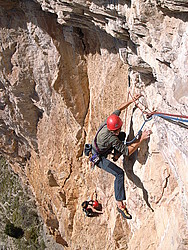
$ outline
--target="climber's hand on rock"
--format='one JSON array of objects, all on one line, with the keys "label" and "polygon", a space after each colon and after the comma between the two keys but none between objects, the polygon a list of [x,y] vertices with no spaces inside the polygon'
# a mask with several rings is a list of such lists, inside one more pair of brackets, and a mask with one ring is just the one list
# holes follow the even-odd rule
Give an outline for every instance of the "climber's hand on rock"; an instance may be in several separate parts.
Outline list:
[{"label": "climber's hand on rock", "polygon": [[153,133],[152,132],[151,130],[144,130],[142,133],[141,137],[141,141],[145,140],[149,138],[151,137],[149,136]]}]

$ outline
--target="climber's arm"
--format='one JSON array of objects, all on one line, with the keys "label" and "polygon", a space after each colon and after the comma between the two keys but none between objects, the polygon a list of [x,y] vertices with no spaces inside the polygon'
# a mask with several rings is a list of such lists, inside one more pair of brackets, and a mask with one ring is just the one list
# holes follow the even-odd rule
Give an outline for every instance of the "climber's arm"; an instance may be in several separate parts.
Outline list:
[{"label": "climber's arm", "polygon": [[90,209],[95,213],[102,214],[103,212],[96,209],[92,206],[90,205],[88,205],[89,210]]},{"label": "climber's arm", "polygon": [[103,214],[103,212],[96,209],[92,207],[93,208],[91,208],[94,213]]},{"label": "climber's arm", "polygon": [[121,111],[127,108],[129,108],[127,107],[135,101],[139,99],[142,95],[138,94],[136,94],[133,99],[134,100],[131,100],[125,103],[122,103],[118,109],[119,110]]},{"label": "climber's arm", "polygon": [[144,130],[142,133],[141,137],[135,142],[128,146],[128,148],[129,156],[137,150],[143,140],[147,140],[150,136],[152,133],[152,131],[150,130]]}]

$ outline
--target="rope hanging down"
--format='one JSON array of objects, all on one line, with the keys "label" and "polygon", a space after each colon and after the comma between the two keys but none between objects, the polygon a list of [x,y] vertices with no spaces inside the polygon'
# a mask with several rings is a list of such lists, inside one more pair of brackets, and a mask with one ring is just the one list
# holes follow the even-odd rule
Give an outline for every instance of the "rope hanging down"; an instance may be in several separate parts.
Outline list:
[{"label": "rope hanging down", "polygon": [[140,129],[134,138],[130,141],[126,141],[126,145],[128,145],[134,142],[138,137],[141,133],[143,128],[146,123],[147,122],[151,120],[152,118],[152,117],[146,120],[144,116],[143,115],[144,121],[144,122],[141,127]]},{"label": "rope hanging down", "polygon": [[[138,137],[141,133],[143,128],[146,123],[147,122],[151,120],[152,118],[152,116],[147,118],[147,120],[144,116],[144,114],[148,114],[148,112],[142,110],[138,105],[131,94],[129,90],[128,95],[128,96],[130,95],[136,106],[141,110],[144,121],[141,127],[135,137],[130,141],[126,141],[126,145],[128,145],[132,143],[137,139],[138,139]],[[138,100],[136,100],[146,108],[144,109],[148,109],[150,111],[147,107],[146,107]]]},{"label": "rope hanging down", "polygon": [[[139,106],[134,99],[129,90],[128,96],[130,95],[135,104],[137,108],[139,108],[142,113],[144,121],[140,129],[136,135],[131,141],[127,141],[126,144],[128,145],[134,142],[138,137],[140,135],[145,124],[153,118],[153,116],[157,116],[163,118],[167,120],[173,121],[184,122],[188,122],[188,116],[175,114],[171,114],[159,112],[153,112],[148,109],[150,108],[145,107],[138,99],[137,101],[146,109],[144,110],[141,108]],[[182,122],[182,125],[184,125],[184,128],[188,128],[187,125],[183,124]],[[146,118],[143,116],[146,115]],[[148,110],[149,112],[145,111]]]}]

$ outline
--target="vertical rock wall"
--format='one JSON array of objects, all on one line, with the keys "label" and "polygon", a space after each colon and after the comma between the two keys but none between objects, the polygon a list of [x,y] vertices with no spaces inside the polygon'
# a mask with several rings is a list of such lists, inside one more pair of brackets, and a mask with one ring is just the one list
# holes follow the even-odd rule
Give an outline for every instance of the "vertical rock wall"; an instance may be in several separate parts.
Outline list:
[{"label": "vertical rock wall", "polygon": [[[92,140],[100,123],[127,98],[129,90],[133,94],[138,92],[143,94],[142,103],[151,110],[187,115],[187,46],[187,4],[183,1],[85,1],[37,1],[0,1],[0,32],[1,36],[0,59],[1,117],[0,124],[1,140],[1,154],[6,155],[13,168],[22,178],[24,183],[30,186],[36,198],[39,210],[50,232],[59,244],[68,249],[186,249],[187,245],[187,153],[187,126],[176,122],[172,123],[156,116],[144,126],[152,129],[153,134],[148,142],[144,142],[139,150],[131,158],[120,159],[118,163],[126,172],[126,181],[127,205],[133,217],[131,221],[123,220],[116,210],[113,187],[114,177],[98,169],[91,170],[88,160],[83,154],[84,143]],[[143,123],[143,117],[140,110],[131,105],[127,113],[122,113],[122,118],[126,122],[124,129],[131,140]],[[94,218],[85,217],[81,209],[81,203],[90,196],[95,189],[104,212],[101,216]],[[128,83],[128,73],[131,79]]]}]

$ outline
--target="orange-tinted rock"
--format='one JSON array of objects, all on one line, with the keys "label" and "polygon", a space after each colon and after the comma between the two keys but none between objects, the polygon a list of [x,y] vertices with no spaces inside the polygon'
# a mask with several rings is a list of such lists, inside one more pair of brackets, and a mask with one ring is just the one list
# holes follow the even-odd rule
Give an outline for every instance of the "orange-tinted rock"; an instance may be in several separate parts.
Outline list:
[{"label": "orange-tinted rock", "polygon": [[[156,117],[146,123],[145,128],[151,128],[153,132],[148,142],[143,142],[137,153],[128,158],[118,160],[117,164],[124,168],[126,176],[127,207],[134,218],[130,221],[124,220],[117,211],[114,197],[113,176],[96,167],[93,171],[83,153],[84,144],[91,142],[101,122],[127,99],[129,89],[132,94],[139,92],[145,96],[140,100],[148,109],[187,115],[187,42],[186,4],[182,1],[179,7],[167,1],[150,1],[146,4],[141,1],[133,1],[129,4],[113,3],[103,4],[99,1],[69,1],[65,4],[61,1],[11,1],[4,4],[0,0],[0,32],[1,38],[0,56],[1,64],[0,69],[1,121],[0,152],[6,156],[13,168],[22,178],[24,182],[28,182],[35,196],[39,210],[50,232],[58,243],[71,250],[84,249],[186,249],[187,243],[187,157],[187,130],[186,125]],[[126,113],[122,112],[121,117],[127,124],[122,128],[133,137],[139,130],[144,121],[140,110],[132,104]],[[104,213],[94,218],[86,217],[80,205],[96,190]],[[130,87],[128,80],[128,72],[130,76]],[[182,15],[176,12],[182,9]]]}]

